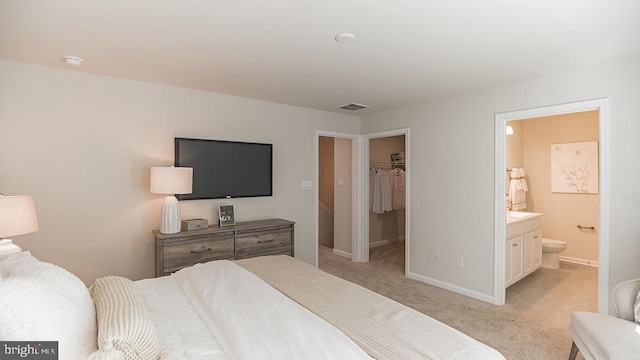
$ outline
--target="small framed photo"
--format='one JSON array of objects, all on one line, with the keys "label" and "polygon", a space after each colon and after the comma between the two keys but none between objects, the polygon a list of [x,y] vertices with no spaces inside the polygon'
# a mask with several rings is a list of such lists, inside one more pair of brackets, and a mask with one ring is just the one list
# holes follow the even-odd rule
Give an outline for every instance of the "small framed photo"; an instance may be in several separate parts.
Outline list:
[{"label": "small framed photo", "polygon": [[235,223],[234,209],[233,205],[219,205],[219,218],[220,226],[223,226],[234,225]]}]

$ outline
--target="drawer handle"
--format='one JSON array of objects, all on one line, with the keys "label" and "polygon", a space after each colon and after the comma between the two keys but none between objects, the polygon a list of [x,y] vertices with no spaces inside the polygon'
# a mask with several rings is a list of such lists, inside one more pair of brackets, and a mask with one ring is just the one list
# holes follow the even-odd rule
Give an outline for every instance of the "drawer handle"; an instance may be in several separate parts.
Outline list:
[{"label": "drawer handle", "polygon": [[274,241],[274,239],[267,239],[265,240],[257,240],[258,245],[259,244],[270,243]]},{"label": "drawer handle", "polygon": [[517,244],[512,244],[512,247],[516,247],[519,245]]},{"label": "drawer handle", "polygon": [[191,253],[198,254],[198,253],[202,253],[213,250],[210,247],[208,248],[203,247],[199,250],[191,250]]}]

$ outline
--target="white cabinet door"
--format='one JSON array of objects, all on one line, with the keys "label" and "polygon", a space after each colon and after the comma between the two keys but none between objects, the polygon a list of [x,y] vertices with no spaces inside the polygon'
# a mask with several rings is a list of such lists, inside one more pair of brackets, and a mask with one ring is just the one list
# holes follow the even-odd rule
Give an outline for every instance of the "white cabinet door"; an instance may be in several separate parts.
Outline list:
[{"label": "white cabinet door", "polygon": [[523,256],[523,236],[521,235],[507,240],[506,242],[505,255],[505,288],[516,282],[524,277]]},{"label": "white cabinet door", "polygon": [[536,270],[540,267],[542,258],[542,229],[537,229],[537,230],[524,234],[524,275],[527,275]]},{"label": "white cabinet door", "polygon": [[513,239],[506,240],[505,251],[505,272],[504,270],[505,276],[505,288],[513,284],[514,283],[513,278],[512,249]]},{"label": "white cabinet door", "polygon": [[518,281],[524,277],[523,254],[524,250],[523,245],[523,236],[518,236],[520,237],[515,238],[512,245],[512,262],[513,276],[514,282]]}]

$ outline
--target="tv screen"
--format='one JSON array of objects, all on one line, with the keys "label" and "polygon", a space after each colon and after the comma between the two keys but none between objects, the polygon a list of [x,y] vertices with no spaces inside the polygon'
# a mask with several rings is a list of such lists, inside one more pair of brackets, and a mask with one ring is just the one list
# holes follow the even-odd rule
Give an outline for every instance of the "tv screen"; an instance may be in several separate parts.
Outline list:
[{"label": "tv screen", "polygon": [[272,144],[213,140],[181,138],[175,138],[175,167],[193,167],[193,188],[191,194],[180,194],[175,196],[180,200],[211,199],[268,196],[272,196]]}]

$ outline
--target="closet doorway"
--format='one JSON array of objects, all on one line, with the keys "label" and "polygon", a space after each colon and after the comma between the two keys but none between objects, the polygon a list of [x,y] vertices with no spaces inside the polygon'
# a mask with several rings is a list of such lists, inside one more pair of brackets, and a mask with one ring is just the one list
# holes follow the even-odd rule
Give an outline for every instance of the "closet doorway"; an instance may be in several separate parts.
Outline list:
[{"label": "closet doorway", "polygon": [[365,228],[364,237],[368,258],[379,260],[382,259],[405,274],[409,268],[408,263],[409,236],[408,231],[409,187],[408,128],[365,135],[365,165],[367,166],[365,206],[364,223]]},{"label": "closet doorway", "polygon": [[405,219],[406,215],[405,206],[406,198],[405,194],[406,168],[405,135],[392,136],[370,139],[369,144],[369,219],[369,244],[370,260],[389,259],[398,259],[398,265],[400,269],[404,269],[405,250],[404,246],[405,238]]}]

